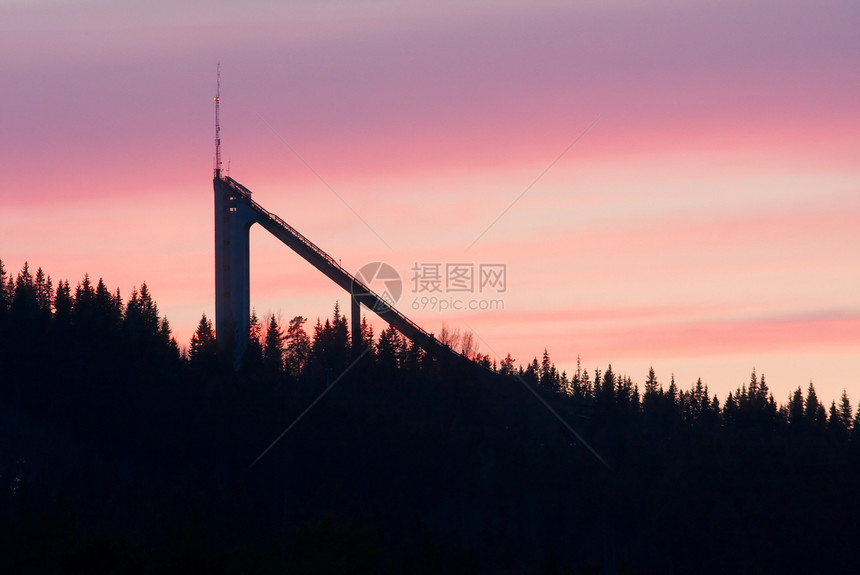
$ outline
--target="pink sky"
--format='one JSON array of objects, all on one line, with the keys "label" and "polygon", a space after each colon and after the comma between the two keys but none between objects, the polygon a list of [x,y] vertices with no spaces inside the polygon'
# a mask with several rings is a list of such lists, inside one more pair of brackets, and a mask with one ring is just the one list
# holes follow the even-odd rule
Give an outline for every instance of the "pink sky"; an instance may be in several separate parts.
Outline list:
[{"label": "pink sky", "polygon": [[[181,344],[185,345],[202,313],[214,314],[212,192],[214,63],[222,61],[222,136],[232,175],[254,191],[255,197],[351,269],[382,259],[401,271],[406,290],[399,306],[431,332],[447,326],[475,331],[482,350],[527,361],[547,348],[561,369],[607,367],[642,381],[650,364],[665,384],[672,375],[686,389],[700,376],[721,399],[756,371],[765,373],[778,401],[811,380],[828,401],[847,389],[855,403],[860,399],[860,50],[860,9],[855,2],[582,2],[412,2],[243,3],[87,2],[0,0],[0,159],[0,257],[13,273],[26,261],[74,284],[88,271],[126,294],[146,280]],[[252,230],[252,301],[259,314],[322,316],[348,297],[261,229]],[[414,262],[506,263],[509,274],[503,312],[412,312],[411,268]],[[470,248],[473,241],[546,169],[546,173]],[[338,195],[320,181],[288,148],[293,147]],[[594,126],[553,165],[553,161],[596,119]]]}]

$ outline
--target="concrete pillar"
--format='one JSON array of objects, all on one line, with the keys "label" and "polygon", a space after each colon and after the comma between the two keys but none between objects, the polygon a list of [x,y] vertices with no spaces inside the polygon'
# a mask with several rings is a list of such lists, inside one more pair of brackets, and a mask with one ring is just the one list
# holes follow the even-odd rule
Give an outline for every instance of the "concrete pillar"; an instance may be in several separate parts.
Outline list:
[{"label": "concrete pillar", "polygon": [[249,229],[257,220],[257,214],[244,202],[237,201],[238,192],[232,189],[226,182],[219,178],[214,178],[215,219],[215,290],[216,308],[215,327],[217,341],[220,349],[232,357],[234,367],[238,369],[241,364],[248,338],[250,315],[250,252]]}]

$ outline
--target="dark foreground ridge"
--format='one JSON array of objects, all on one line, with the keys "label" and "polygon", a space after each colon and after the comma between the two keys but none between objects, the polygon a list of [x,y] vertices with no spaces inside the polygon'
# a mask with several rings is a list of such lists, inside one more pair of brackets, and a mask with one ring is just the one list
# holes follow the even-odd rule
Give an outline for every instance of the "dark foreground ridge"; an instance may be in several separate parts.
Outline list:
[{"label": "dark foreground ridge", "polygon": [[[181,352],[145,283],[125,301],[101,281],[54,285],[42,271],[7,275],[0,264],[0,573],[595,573],[856,572],[856,543],[860,530],[860,416],[855,416],[847,394],[829,407],[818,400],[812,385],[778,405],[758,373],[722,402],[697,381],[689,390],[663,386],[652,371],[640,386],[610,369],[559,374],[547,354],[520,368],[508,357],[498,365],[463,344],[474,363],[431,357],[390,327],[377,336],[366,322],[354,349],[347,318],[339,310],[307,334],[301,316],[282,327],[272,317],[252,323],[240,372],[219,352],[210,321],[203,317],[186,353]],[[604,467],[525,387],[531,387],[608,462]],[[316,400],[316,404],[254,466],[250,464]]]}]

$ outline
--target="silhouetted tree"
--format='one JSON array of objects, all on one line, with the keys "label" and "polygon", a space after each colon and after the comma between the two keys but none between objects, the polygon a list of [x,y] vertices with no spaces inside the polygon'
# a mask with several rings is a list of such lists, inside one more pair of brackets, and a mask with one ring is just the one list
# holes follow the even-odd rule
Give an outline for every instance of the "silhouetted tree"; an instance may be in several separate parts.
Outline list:
[{"label": "silhouetted tree", "polygon": [[390,326],[382,332],[376,345],[376,360],[379,371],[380,377],[384,380],[388,381],[393,380],[400,365],[400,360],[403,354],[404,343],[400,334],[394,327]]},{"label": "silhouetted tree", "polygon": [[166,317],[161,318],[159,330],[159,338],[162,344],[163,344],[168,348],[170,357],[177,359],[180,357],[180,352],[179,347],[175,339],[172,335],[172,333],[168,319]]},{"label": "silhouetted tree", "polygon": [[189,350],[189,360],[193,363],[199,363],[213,360],[217,352],[217,346],[214,332],[211,320],[208,319],[204,313],[201,318],[197,328],[191,339]]},{"label": "silhouetted tree", "polygon": [[456,351],[459,349],[461,337],[460,331],[456,328],[450,330],[444,323],[438,337],[438,341],[444,345]]},{"label": "silhouetted tree", "polygon": [[119,292],[112,295],[101,277],[95,289],[93,316],[94,326],[97,331],[103,333],[109,333],[121,324],[123,313],[123,307]]},{"label": "silhouetted tree", "polygon": [[849,437],[849,427],[845,425],[840,413],[839,409],[834,399],[831,403],[829,411],[829,416],[827,422],[827,428],[829,433],[832,437],[832,439],[840,443],[847,441]]},{"label": "silhouetted tree", "polygon": [[283,356],[284,350],[283,346],[284,336],[282,331],[273,313],[269,318],[263,348],[263,361],[266,368],[270,373],[277,374],[283,370]]},{"label": "silhouetted tree", "polygon": [[545,348],[539,370],[539,384],[546,390],[554,392],[560,392],[561,390],[560,381],[557,370],[551,360],[546,348]]},{"label": "silhouetted tree", "polygon": [[38,267],[34,282],[34,288],[36,300],[38,308],[45,320],[49,319],[52,311],[53,301],[53,288],[50,276],[46,276],[41,267]]},{"label": "silhouetted tree", "polygon": [[317,321],[311,346],[311,356],[318,370],[328,370],[341,371],[347,366],[352,355],[350,344],[349,328],[347,322],[347,318],[340,313],[339,303],[335,303],[333,316],[331,320],[326,319],[324,325]]},{"label": "silhouetted tree", "polygon": [[73,305],[69,281],[65,280],[58,283],[57,289],[54,299],[54,306],[55,310],[54,317],[63,321],[70,321]]},{"label": "silhouetted tree", "polygon": [[[851,426],[851,441],[857,455],[860,456],[860,405],[859,403]],[[856,461],[860,464],[860,458]]]},{"label": "silhouetted tree", "polygon": [[295,380],[299,379],[303,373],[309,358],[311,347],[311,342],[309,337],[303,326],[306,320],[303,316],[295,316],[289,323],[285,337],[285,350],[284,359],[285,369],[290,375]]},{"label": "silhouetted tree", "polygon": [[[72,295],[68,281],[59,281],[45,307],[49,277],[26,267],[10,286],[0,267],[8,307],[0,306],[0,551],[5,572],[74,572],[98,567],[153,572],[279,572],[358,564],[365,572],[539,572],[543,568],[560,572],[850,572],[860,500],[851,488],[860,482],[860,411],[853,410],[846,391],[826,410],[811,384],[805,401],[800,388],[777,407],[763,377],[755,373],[721,404],[701,380],[680,393],[673,378],[666,393],[650,368],[641,399],[636,381],[611,369],[594,371],[597,392],[579,362],[572,378],[559,374],[548,353],[519,368],[509,354],[498,367],[501,374],[517,373],[543,390],[562,387],[567,395],[541,393],[543,400],[581,435],[575,438],[517,381],[465,364],[432,357],[391,329],[381,331],[377,353],[322,398],[313,387],[337,377],[336,363],[353,358],[340,308],[308,338],[302,316],[292,319],[283,340],[274,316],[267,318],[270,349],[284,344],[284,366],[298,385],[273,385],[280,375],[244,368],[235,374],[229,362],[217,356],[211,321],[203,315],[190,344],[188,362],[180,361],[168,324],[143,283],[124,304],[118,292],[84,278]],[[803,538],[808,553],[785,553],[780,544]],[[256,318],[248,334],[249,346],[265,336]],[[582,437],[613,467],[606,470],[582,444]],[[122,528],[123,524],[152,524],[152,529]],[[335,515],[328,523],[318,523],[326,512]],[[269,445],[264,458],[248,466]]]},{"label": "silhouetted tree", "polygon": [[140,286],[140,291],[133,289],[130,297],[125,307],[124,326],[139,343],[144,340],[151,341],[159,338],[161,329],[161,323],[158,313],[158,308],[145,282]]},{"label": "silhouetted tree", "polygon": [[0,259],[0,322],[9,308],[11,295],[7,291],[7,284],[8,280],[7,276],[7,272],[4,266],[2,259]]},{"label": "silhouetted tree", "polygon": [[[612,406],[615,400],[615,376],[610,363],[603,374],[601,383],[599,389],[595,388],[596,399],[597,405],[606,408]],[[598,380],[598,374],[596,371],[595,380]]]},{"label": "silhouetted tree", "polygon": [[[582,374],[580,380],[581,392],[583,399],[594,399],[594,393],[592,384],[590,380],[589,372],[586,370],[582,370]],[[578,366],[579,368],[579,361]]]},{"label": "silhouetted tree", "polygon": [[26,261],[24,266],[17,276],[11,306],[11,310],[16,323],[20,326],[32,326],[36,318],[39,307],[36,295],[36,291],[32,275],[29,269],[29,265]]},{"label": "silhouetted tree", "polygon": [[561,393],[567,396],[572,396],[572,383],[567,374],[566,371],[562,371],[559,380],[559,385]]},{"label": "silhouetted tree", "polygon": [[523,375],[524,379],[530,384],[535,386],[539,384],[540,372],[540,367],[536,357],[535,357],[531,363],[527,366]]},{"label": "silhouetted tree", "polygon": [[367,321],[367,317],[362,317],[360,325],[361,340],[359,349],[370,348],[369,354],[372,358],[374,352],[375,340],[373,328]]},{"label": "silhouetted tree", "polygon": [[690,391],[683,394],[684,400],[684,413],[687,424],[691,426],[698,425],[702,419],[708,419],[710,415],[712,404],[709,394],[707,385],[703,384],[701,378],[698,378],[696,383]]},{"label": "silhouetted tree", "polygon": [[414,342],[410,341],[403,337],[402,367],[405,372],[413,377],[417,378],[421,372],[421,369],[425,359],[425,353],[423,349]]},{"label": "silhouetted tree", "polygon": [[256,309],[252,309],[249,319],[249,328],[248,339],[242,363],[242,369],[249,373],[255,373],[263,366],[263,345],[261,341],[263,337],[263,330],[255,310]]},{"label": "silhouetted tree", "polygon": [[643,399],[643,408],[646,413],[656,413],[661,402],[662,389],[659,386],[658,380],[655,372],[653,366],[648,369],[649,370],[647,378],[645,382],[645,389]]},{"label": "silhouetted tree", "polygon": [[838,415],[843,427],[847,430],[851,429],[853,424],[852,411],[852,407],[847,392],[844,388],[840,401]]},{"label": "silhouetted tree", "polygon": [[789,425],[798,432],[803,428],[805,423],[804,414],[804,403],[803,394],[801,389],[799,386],[792,395],[789,402],[788,411]]},{"label": "silhouetted tree", "polygon": [[499,373],[503,375],[513,375],[515,372],[515,361],[512,357],[510,353],[508,353],[505,358],[501,360],[499,369]]},{"label": "silhouetted tree", "polygon": [[812,382],[808,386],[804,417],[808,428],[822,433],[826,426],[826,412],[824,407],[820,404]]},{"label": "silhouetted tree", "polygon": [[616,405],[623,411],[638,410],[639,404],[639,394],[632,381],[633,380],[628,376],[615,377],[615,388],[614,393]]},{"label": "silhouetted tree", "polygon": [[460,339],[460,353],[465,357],[469,359],[475,360],[478,355],[478,345],[473,332],[470,330],[465,330]]},{"label": "silhouetted tree", "polygon": [[582,383],[583,371],[581,365],[581,359],[579,355],[577,357],[577,363],[576,370],[570,380],[570,395],[576,400],[582,400],[585,396]]}]

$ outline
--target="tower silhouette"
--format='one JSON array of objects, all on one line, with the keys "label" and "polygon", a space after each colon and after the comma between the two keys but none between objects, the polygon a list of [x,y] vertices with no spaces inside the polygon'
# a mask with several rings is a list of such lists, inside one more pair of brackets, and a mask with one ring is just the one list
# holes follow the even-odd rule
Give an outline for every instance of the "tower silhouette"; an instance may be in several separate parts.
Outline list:
[{"label": "tower silhouette", "polygon": [[269,212],[252,199],[252,192],[232,178],[223,174],[221,168],[220,131],[220,64],[218,87],[215,98],[216,112],[216,152],[214,174],[216,315],[215,319],[216,337],[220,349],[231,356],[235,368],[240,367],[249,336],[250,306],[250,229],[256,222],[351,295],[352,342],[355,348],[361,341],[360,316],[362,304],[373,311],[407,338],[435,357],[442,354],[464,358],[441,343],[390,305],[388,301],[375,293],[361,280],[349,273],[335,260],[275,214]]},{"label": "tower silhouette", "polygon": [[250,311],[250,227],[258,221],[257,213],[245,202],[239,201],[239,196],[227,180],[221,177],[217,169],[214,181],[215,203],[215,260],[216,308],[215,325],[218,344],[223,351],[232,352],[234,366],[238,366],[241,361],[249,331]]},{"label": "tower silhouette", "polygon": [[251,191],[229,176],[225,176],[216,169],[214,181],[215,209],[216,318],[216,336],[220,349],[231,354],[236,368],[240,365],[248,339],[250,308],[250,228],[256,222],[347,292],[351,298],[351,325],[353,345],[361,341],[360,318],[361,304],[370,309],[410,340],[432,355],[437,356],[441,353],[463,358],[398,311],[383,297],[371,290],[365,283],[348,272],[334,259],[275,214],[267,211],[252,199]]}]

